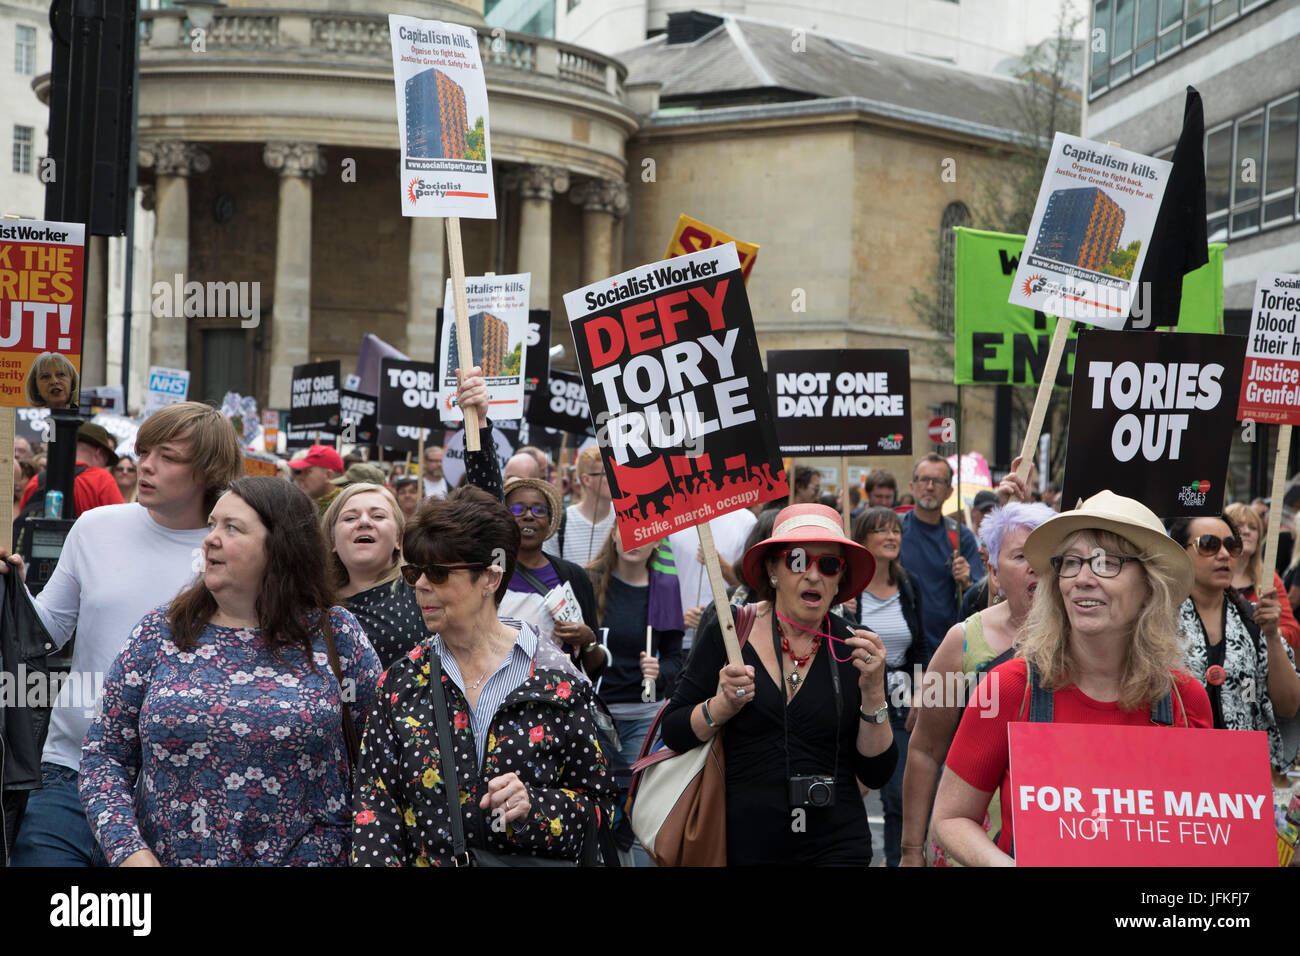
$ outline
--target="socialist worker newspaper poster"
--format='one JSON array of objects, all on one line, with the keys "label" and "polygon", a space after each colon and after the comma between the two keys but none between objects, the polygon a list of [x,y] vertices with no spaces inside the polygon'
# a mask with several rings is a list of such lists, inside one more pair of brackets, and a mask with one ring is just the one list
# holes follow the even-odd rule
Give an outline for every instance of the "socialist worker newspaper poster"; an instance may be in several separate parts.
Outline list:
[{"label": "socialist worker newspaper poster", "polygon": [[476,31],[466,26],[390,14],[389,23],[399,131],[401,203],[403,215],[492,219],[496,217],[491,159],[487,92]]},{"label": "socialist worker newspaper poster", "polygon": [[1300,335],[1296,332],[1300,318],[1300,275],[1269,273],[1258,277],[1251,325],[1246,341],[1246,358],[1237,413],[1238,420],[1251,420],[1258,423],[1300,425]]},{"label": "socialist worker newspaper poster", "polygon": [[564,300],[624,543],[631,548],[725,513],[788,495],[766,382],[735,246],[728,244],[629,271],[566,294]]},{"label": "socialist worker newspaper poster", "polygon": [[790,456],[824,454],[911,455],[910,367],[908,349],[830,349],[768,351],[769,390],[776,408],[776,428],[781,454]]},{"label": "socialist worker newspaper poster", "polygon": [[72,378],[55,375],[61,362],[57,360],[42,362],[43,382],[33,380],[35,402],[27,397],[27,381],[36,359],[48,352],[63,356],[80,377],[83,317],[84,224],[30,220],[0,220],[0,407],[60,406],[77,401],[78,396],[69,393]]},{"label": "socialist worker newspaper poster", "polygon": [[[466,278],[466,293],[473,362],[482,368],[489,392],[489,418],[495,422],[521,420],[524,415],[525,367],[528,340],[530,335],[528,306],[530,274],[525,273],[486,277],[475,276]],[[443,421],[449,423],[463,422],[463,413],[456,402],[458,386],[455,370],[462,366],[456,332],[456,316],[452,283],[449,278],[446,283],[439,346],[440,389],[439,404]]]},{"label": "socialist worker newspaper poster", "polygon": [[1246,342],[1241,336],[1153,332],[1116,332],[1089,330],[1080,336],[1076,359],[1062,497],[1069,504],[1105,489],[1138,500],[1162,517],[1218,515],[1224,505],[1228,465]]},{"label": "socialist worker newspaper poster", "polygon": [[1123,328],[1133,300],[1172,164],[1133,152],[1057,132],[1009,298],[1009,303],[1111,329]]}]

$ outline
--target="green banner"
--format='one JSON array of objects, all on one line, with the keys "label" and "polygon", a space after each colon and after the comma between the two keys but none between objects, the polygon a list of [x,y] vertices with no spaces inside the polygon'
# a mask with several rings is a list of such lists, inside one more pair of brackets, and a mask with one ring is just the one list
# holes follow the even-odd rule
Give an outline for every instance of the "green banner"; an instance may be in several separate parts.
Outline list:
[{"label": "green banner", "polygon": [[[1048,352],[1057,319],[1007,302],[1024,243],[1024,236],[955,228],[955,384],[1006,384],[1036,386]],[[1184,277],[1178,332],[1222,333],[1223,314],[1223,251],[1227,244],[1218,243],[1208,246],[1209,263]],[[1055,386],[1069,388],[1073,378],[1074,356],[1079,322],[1070,331]]]}]

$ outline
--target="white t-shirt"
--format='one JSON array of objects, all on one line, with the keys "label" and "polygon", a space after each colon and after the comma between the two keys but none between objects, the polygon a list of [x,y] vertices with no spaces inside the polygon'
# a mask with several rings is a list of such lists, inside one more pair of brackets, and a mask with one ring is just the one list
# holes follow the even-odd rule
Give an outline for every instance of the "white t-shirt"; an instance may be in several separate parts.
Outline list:
[{"label": "white t-shirt", "polygon": [[[697,529],[693,526],[669,535],[668,539],[673,554],[679,585],[683,611],[709,605],[714,600],[705,565],[698,560],[700,545]],[[747,509],[741,509],[710,520],[710,527],[716,549],[720,557],[733,564],[740,560],[745,542],[758,519]],[[693,640],[694,629],[686,629],[682,649],[689,649]]]},{"label": "white t-shirt", "polygon": [[563,554],[559,550],[559,534],[553,536],[543,543],[543,551],[584,567],[599,554],[615,520],[615,515],[612,506],[604,519],[592,524],[582,515],[579,505],[571,505],[566,510]]},{"label": "white t-shirt", "polygon": [[77,630],[71,669],[55,703],[42,760],[79,771],[82,744],[93,716],[104,677],[140,620],[150,610],[169,603],[197,575],[201,545],[208,532],[204,528],[174,532],[159,525],[139,503],[99,507],[83,514],[72,526],[52,578],[33,602],[56,647],[62,647]]}]

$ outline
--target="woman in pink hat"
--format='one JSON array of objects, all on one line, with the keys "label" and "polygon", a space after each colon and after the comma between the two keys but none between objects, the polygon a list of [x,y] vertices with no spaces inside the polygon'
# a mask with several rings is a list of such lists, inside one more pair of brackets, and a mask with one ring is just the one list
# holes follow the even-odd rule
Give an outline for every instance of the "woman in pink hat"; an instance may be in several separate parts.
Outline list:
[{"label": "woman in pink hat", "polygon": [[859,594],[872,576],[875,562],[867,550],[844,536],[839,514],[822,505],[803,504],[785,508],[777,517],[772,536],[749,548],[742,561],[743,576],[760,600],[742,650],[743,665],[729,665],[716,616],[697,633],[692,655],[661,721],[665,745],[683,753],[725,729],[727,838],[727,862],[734,865],[789,864],[869,865],[871,857],[868,823],[858,784],[877,789],[887,783],[898,761],[886,703],[884,644],[877,635],[829,614],[831,607]]}]

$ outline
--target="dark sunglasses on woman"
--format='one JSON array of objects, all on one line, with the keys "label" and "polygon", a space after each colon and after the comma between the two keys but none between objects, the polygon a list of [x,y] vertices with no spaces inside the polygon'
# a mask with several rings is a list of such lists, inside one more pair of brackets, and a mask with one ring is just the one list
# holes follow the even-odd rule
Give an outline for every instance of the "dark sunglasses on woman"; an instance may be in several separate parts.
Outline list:
[{"label": "dark sunglasses on woman", "polygon": [[[840,574],[846,563],[846,559],[840,555],[817,555],[814,560],[819,571],[823,576],[832,577]],[[780,551],[788,570],[798,573],[802,573],[808,569],[810,556],[801,548]]]},{"label": "dark sunglasses on woman", "polygon": [[1195,545],[1199,554],[1207,557],[1217,555],[1221,547],[1226,549],[1231,557],[1236,557],[1240,555],[1243,549],[1243,541],[1238,537],[1229,536],[1222,538],[1214,535],[1204,534],[1190,543]]},{"label": "dark sunglasses on woman", "polygon": [[485,569],[487,565],[480,563],[453,563],[449,564],[436,564],[428,566],[422,566],[411,564],[403,565],[400,572],[407,584],[414,587],[423,575],[432,585],[440,586],[446,583],[452,571],[461,569],[474,570]]},{"label": "dark sunglasses on woman", "polygon": [[526,513],[530,513],[535,517],[545,519],[549,519],[551,513],[550,508],[546,505],[537,504],[530,506],[526,506],[520,503],[515,503],[508,506],[511,514],[517,517],[521,517]]}]

